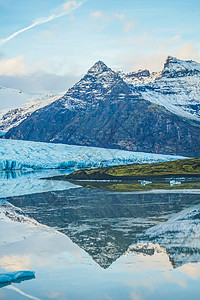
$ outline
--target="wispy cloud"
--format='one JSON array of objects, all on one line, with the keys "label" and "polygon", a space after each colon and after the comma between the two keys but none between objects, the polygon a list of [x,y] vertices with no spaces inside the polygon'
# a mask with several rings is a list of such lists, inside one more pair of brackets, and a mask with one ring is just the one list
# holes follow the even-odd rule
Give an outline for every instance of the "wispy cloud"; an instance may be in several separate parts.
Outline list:
[{"label": "wispy cloud", "polygon": [[126,16],[122,13],[111,13],[109,14],[102,11],[93,11],[95,12],[91,12],[90,15],[93,19],[95,19],[104,23],[104,26],[101,28],[103,28],[109,23],[116,20],[120,22],[123,26],[123,32],[126,33],[130,32],[130,31],[135,29],[135,24],[133,21],[129,20],[127,20]]},{"label": "wispy cloud", "polygon": [[112,20],[111,19],[109,15],[108,14],[101,11],[94,11],[96,12],[91,12],[90,16],[94,18],[95,19],[96,19],[100,20],[104,22],[108,22]]},{"label": "wispy cloud", "polygon": [[41,18],[34,20],[32,24],[14,33],[6,38],[2,39],[0,39],[0,46],[4,45],[6,43],[17,36],[18,35],[26,31],[35,27],[51,21],[53,20],[69,14],[75,10],[83,4],[83,2],[78,2],[74,0],[64,3],[61,7],[60,12],[61,13],[53,14],[47,17]]},{"label": "wispy cloud", "polygon": [[134,29],[135,25],[132,21],[129,21],[125,22],[124,26],[124,30],[123,28],[124,32],[128,33],[126,32],[130,32],[129,31]]},{"label": "wispy cloud", "polygon": [[114,13],[114,17],[120,20],[121,21],[123,21],[125,19],[125,15],[124,14]]},{"label": "wispy cloud", "polygon": [[0,75],[4,75],[8,76],[19,75],[25,74],[26,70],[26,65],[24,59],[24,55],[22,55],[12,58],[0,60]]}]

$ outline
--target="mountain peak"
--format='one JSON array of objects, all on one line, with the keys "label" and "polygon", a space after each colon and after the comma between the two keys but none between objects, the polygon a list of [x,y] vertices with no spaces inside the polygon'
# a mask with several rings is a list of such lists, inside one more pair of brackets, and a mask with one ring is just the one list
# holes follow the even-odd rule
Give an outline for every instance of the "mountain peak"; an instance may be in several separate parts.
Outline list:
[{"label": "mountain peak", "polygon": [[169,56],[168,56],[165,62],[165,66],[167,66],[171,64],[180,62],[181,61],[176,58],[177,57]]},{"label": "mountain peak", "polygon": [[167,77],[172,77],[176,76],[178,77],[194,75],[200,72],[200,64],[194,61],[190,60],[182,60],[172,56],[168,56],[165,62],[162,74],[163,75]]},{"label": "mountain peak", "polygon": [[97,74],[110,70],[107,66],[103,61],[100,60],[98,61],[89,69],[88,73],[92,73],[92,74],[96,73]]}]

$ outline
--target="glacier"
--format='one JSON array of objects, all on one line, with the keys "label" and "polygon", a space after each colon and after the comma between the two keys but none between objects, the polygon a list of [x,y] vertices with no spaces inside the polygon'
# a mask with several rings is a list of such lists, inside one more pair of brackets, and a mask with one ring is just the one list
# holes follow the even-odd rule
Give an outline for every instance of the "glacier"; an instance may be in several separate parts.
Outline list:
[{"label": "glacier", "polygon": [[180,156],[166,155],[148,153],[127,151],[123,150],[91,147],[48,143],[27,141],[15,140],[9,140],[1,139],[0,144],[0,170],[17,170],[28,169],[32,170],[45,169],[62,169],[75,168],[73,169],[113,166],[122,164],[141,163],[151,163],[175,160],[185,158]]},{"label": "glacier", "polygon": [[104,167],[122,164],[139,163],[149,163],[165,161],[178,159],[183,157],[166,155],[143,153],[120,150],[99,148],[82,146],[74,146],[63,144],[58,144],[37,142],[14,140],[10,140],[0,139],[0,199],[9,197],[54,191],[59,191],[80,187],[65,181],[39,179],[47,177],[64,174],[68,174],[81,168]]}]

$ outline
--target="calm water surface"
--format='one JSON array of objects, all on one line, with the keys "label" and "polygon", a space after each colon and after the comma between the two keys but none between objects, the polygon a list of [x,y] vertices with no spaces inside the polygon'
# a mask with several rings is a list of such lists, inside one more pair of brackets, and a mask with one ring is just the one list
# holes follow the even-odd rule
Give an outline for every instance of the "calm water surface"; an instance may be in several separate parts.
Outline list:
[{"label": "calm water surface", "polygon": [[[20,191],[15,188],[14,197],[8,193],[2,198],[0,207],[2,212],[1,216],[5,215],[6,221],[2,217],[0,239],[0,269],[2,273],[19,270],[31,270],[36,272],[36,278],[1,286],[0,291],[0,299],[99,299],[132,299],[136,300],[149,299],[199,299],[200,291],[200,196],[199,192],[175,193],[168,192],[154,193],[124,193],[84,188],[62,183],[52,183],[43,189],[39,181],[39,176],[19,174],[16,176],[2,176],[5,189],[13,183],[20,182]],[[28,181],[32,188],[28,194]],[[25,194],[23,194],[23,182],[27,183],[24,187]]]}]

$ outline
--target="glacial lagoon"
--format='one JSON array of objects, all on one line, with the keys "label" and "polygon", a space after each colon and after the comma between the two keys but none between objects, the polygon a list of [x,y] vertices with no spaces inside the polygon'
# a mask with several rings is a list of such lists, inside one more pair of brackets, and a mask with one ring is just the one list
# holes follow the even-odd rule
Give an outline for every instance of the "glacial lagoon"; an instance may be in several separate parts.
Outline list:
[{"label": "glacial lagoon", "polygon": [[109,191],[101,189],[84,187],[67,182],[42,180],[41,178],[73,171],[49,170],[34,172],[29,170],[20,172],[0,172],[1,185],[0,220],[1,224],[0,243],[0,272],[4,273],[23,270],[35,271],[35,278],[15,281],[8,284],[0,284],[0,299],[90,299],[121,299],[139,300],[148,299],[199,299],[200,289],[199,283],[200,277],[200,190],[133,192],[127,192]]}]

